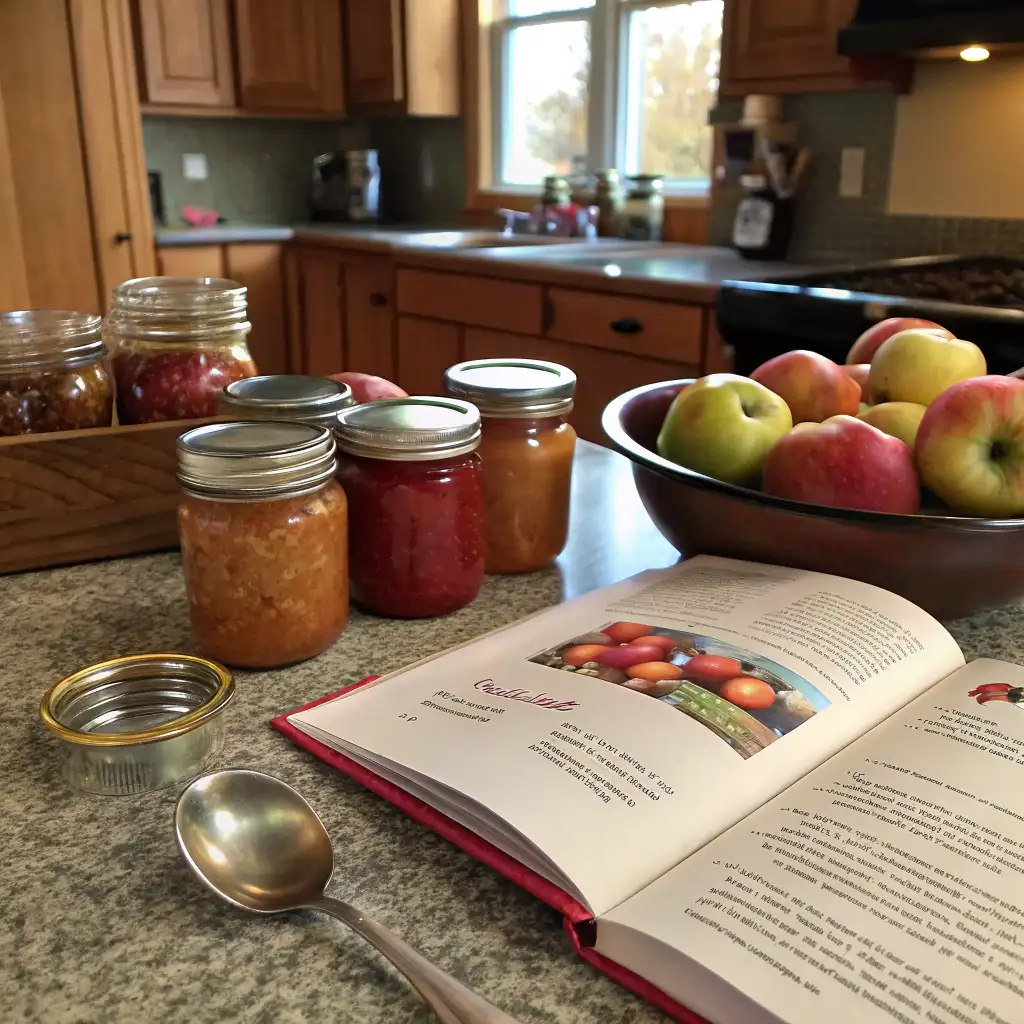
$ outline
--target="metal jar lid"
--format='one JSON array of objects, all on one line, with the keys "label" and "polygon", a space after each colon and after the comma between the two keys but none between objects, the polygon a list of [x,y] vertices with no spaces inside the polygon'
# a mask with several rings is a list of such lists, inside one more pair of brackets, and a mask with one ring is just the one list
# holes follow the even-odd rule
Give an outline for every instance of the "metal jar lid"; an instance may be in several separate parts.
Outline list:
[{"label": "metal jar lid", "polygon": [[185,491],[202,496],[238,500],[299,496],[317,490],[333,477],[336,470],[335,444],[330,429],[298,423],[255,421],[214,423],[185,432],[177,441],[178,479]]},{"label": "metal jar lid", "polygon": [[170,739],[195,730],[225,709],[234,695],[233,675],[221,665],[201,658],[178,654],[152,654],[118,658],[83,669],[60,681],[43,697],[39,714],[44,725],[62,740],[84,747],[129,747]]},{"label": "metal jar lid", "polygon": [[572,408],[577,379],[573,371],[559,364],[541,360],[506,358],[494,358],[463,362],[449,368],[445,375],[445,388],[448,394],[473,402],[484,416],[493,418],[542,417],[567,414]]},{"label": "metal jar lid", "polygon": [[480,412],[471,403],[452,398],[434,397],[405,397],[375,401],[344,410],[338,415],[335,433],[339,449],[349,454],[391,461],[412,461],[437,460],[469,453],[479,446],[481,434]]},{"label": "metal jar lid", "polygon": [[286,420],[333,428],[339,411],[357,404],[351,387],[345,383],[325,378],[287,374],[248,377],[233,382],[225,388],[220,397],[220,413],[245,419]]}]

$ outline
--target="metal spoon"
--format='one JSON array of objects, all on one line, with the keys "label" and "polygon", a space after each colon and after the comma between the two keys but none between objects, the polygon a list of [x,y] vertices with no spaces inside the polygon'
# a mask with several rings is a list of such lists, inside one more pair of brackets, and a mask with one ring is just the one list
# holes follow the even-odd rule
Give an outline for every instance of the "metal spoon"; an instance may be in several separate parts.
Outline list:
[{"label": "metal spoon", "polygon": [[335,868],[330,837],[315,811],[293,788],[271,776],[246,769],[211,772],[194,780],[179,797],[174,816],[178,845],[194,873],[211,891],[233,905],[263,915],[303,909],[318,910],[337,918],[376,948],[408,979],[444,1024],[514,1024],[518,1023],[436,966],[387,929],[340,900],[324,895]]}]

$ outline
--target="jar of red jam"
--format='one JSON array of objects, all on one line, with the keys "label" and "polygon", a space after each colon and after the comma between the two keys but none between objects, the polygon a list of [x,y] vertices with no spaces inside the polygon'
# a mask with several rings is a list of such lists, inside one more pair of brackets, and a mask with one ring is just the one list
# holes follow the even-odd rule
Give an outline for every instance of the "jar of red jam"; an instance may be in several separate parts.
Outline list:
[{"label": "jar of red jam", "polygon": [[330,647],[344,631],[349,615],[347,507],[344,493],[336,480],[335,443],[330,429],[285,422],[219,422],[187,431],[178,439],[178,477],[184,491],[177,511],[181,553],[193,630],[203,653],[225,664],[249,668],[273,668],[309,659]]},{"label": "jar of red jam", "polygon": [[57,310],[29,310],[0,313],[0,437],[111,426],[115,386],[105,365],[106,349],[101,336],[101,319],[94,314]]},{"label": "jar of red jam", "polygon": [[116,386],[119,423],[130,424],[216,416],[221,392],[231,382],[256,375],[257,370],[248,349],[247,289],[232,280],[209,278],[154,277],[129,280],[113,290],[113,305],[105,321],[104,336],[111,351]]},{"label": "jar of red jam", "polygon": [[485,498],[486,572],[497,574],[535,572],[551,564],[564,549],[568,537],[571,483],[577,435],[566,419],[572,408],[577,378],[573,371],[557,363],[531,359],[501,358],[469,361],[450,367],[445,376],[445,390],[451,395],[471,401],[479,408],[482,418],[481,452]]},{"label": "jar of red jam", "polygon": [[483,493],[480,458],[476,453],[481,434],[479,411],[468,402],[444,398],[410,397],[369,402],[340,412],[335,433],[340,451],[338,476],[349,501],[351,594],[355,603],[376,614],[401,618],[419,618],[448,614],[475,600],[484,579]]}]

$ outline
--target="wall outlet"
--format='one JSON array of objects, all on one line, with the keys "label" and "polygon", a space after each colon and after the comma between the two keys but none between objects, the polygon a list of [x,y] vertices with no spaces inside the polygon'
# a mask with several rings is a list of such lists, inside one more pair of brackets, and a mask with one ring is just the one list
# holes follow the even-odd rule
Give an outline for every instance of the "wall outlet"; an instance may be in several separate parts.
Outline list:
[{"label": "wall outlet", "polygon": [[864,148],[854,147],[847,147],[842,149],[841,158],[839,193],[840,198],[854,199],[862,197],[864,192],[864,176],[866,152]]},{"label": "wall outlet", "polygon": [[185,153],[182,158],[184,179],[192,181],[202,181],[208,179],[208,165],[206,156],[202,153]]}]

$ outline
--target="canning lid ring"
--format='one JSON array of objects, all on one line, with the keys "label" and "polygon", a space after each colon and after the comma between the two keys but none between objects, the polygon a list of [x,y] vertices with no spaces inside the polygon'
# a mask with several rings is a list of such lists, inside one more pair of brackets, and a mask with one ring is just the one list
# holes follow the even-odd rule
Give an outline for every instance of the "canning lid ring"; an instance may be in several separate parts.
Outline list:
[{"label": "canning lid ring", "polygon": [[[222,665],[200,657],[175,653],[157,653],[120,657],[92,665],[78,671],[56,683],[44,696],[40,705],[40,718],[44,726],[61,740],[81,746],[114,748],[140,745],[174,738],[192,731],[220,713],[233,700],[235,686],[232,673]],[[183,662],[204,671],[217,681],[216,690],[209,700],[194,711],[172,721],[148,730],[124,733],[93,733],[76,730],[61,723],[54,713],[62,697],[88,678],[112,669],[150,662],[170,661]]]}]

